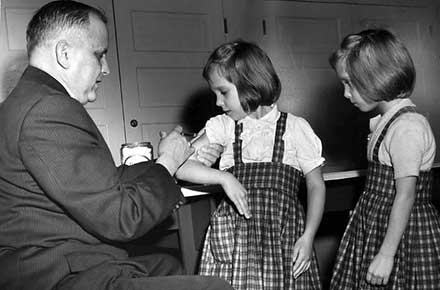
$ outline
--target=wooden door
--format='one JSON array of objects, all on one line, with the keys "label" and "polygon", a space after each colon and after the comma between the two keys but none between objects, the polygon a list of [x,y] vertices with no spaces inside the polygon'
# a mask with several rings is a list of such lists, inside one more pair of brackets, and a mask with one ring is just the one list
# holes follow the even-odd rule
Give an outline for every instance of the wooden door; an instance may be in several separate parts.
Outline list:
[{"label": "wooden door", "polygon": [[126,132],[127,142],[150,141],[156,151],[159,138],[159,131],[167,131],[171,129],[177,124],[182,124],[186,130],[193,131],[199,129],[213,112],[214,100],[202,76],[202,69],[211,51],[224,40],[222,11],[221,0],[113,0],[116,23],[118,51],[120,63],[121,84],[123,100],[124,122]]},{"label": "wooden door", "polygon": [[[331,172],[358,169],[366,166],[366,139],[368,132],[368,115],[359,113],[343,96],[342,87],[328,62],[329,54],[337,48],[345,34],[357,32],[368,27],[377,26],[386,27],[395,31],[407,44],[416,62],[418,77],[414,99],[433,124],[440,123],[439,115],[434,113],[440,110],[440,102],[434,99],[439,95],[440,87],[435,79],[439,74],[438,39],[434,14],[436,10],[431,8],[431,1],[376,1],[360,0],[343,3],[335,0],[324,1],[224,0],[224,11],[228,26],[228,40],[242,38],[255,42],[268,52],[282,81],[282,94],[278,104],[281,109],[306,118],[323,142],[323,154],[326,159],[325,172]],[[440,130],[434,129],[436,137],[440,139]]]},{"label": "wooden door", "polygon": [[[1,0],[0,48],[0,102],[4,100],[15,85],[28,63],[26,51],[25,33],[27,24],[36,10],[49,1],[45,0]],[[123,126],[118,68],[114,31],[113,15],[111,2],[104,0],[88,0],[83,2],[102,8],[105,12],[109,19],[109,50],[107,58],[111,72],[110,76],[105,77],[101,86],[98,92],[98,99],[93,103],[88,103],[85,107],[97,125],[103,135],[109,146],[116,164],[120,163],[119,149],[121,144],[125,142],[124,130]]]},{"label": "wooden door", "polygon": [[[311,125],[317,135],[321,138],[323,145],[323,154],[326,159],[325,171],[339,171],[357,168],[362,166],[362,157],[357,150],[366,144],[359,131],[357,125],[362,126],[366,131],[366,121],[359,116],[349,103],[344,100],[342,93],[335,74],[328,62],[329,55],[338,45],[343,36],[349,31],[350,23],[349,6],[340,4],[318,3],[306,3],[298,1],[247,1],[246,5],[255,12],[251,17],[254,23],[249,23],[244,13],[245,9],[234,9],[235,1],[231,0],[224,0],[230,3],[225,5],[225,16],[230,24],[240,22],[242,28],[238,30],[230,28],[229,39],[242,38],[256,42],[268,53],[282,82],[282,92],[278,104],[280,109],[305,118]],[[358,144],[354,148],[353,143]]]}]

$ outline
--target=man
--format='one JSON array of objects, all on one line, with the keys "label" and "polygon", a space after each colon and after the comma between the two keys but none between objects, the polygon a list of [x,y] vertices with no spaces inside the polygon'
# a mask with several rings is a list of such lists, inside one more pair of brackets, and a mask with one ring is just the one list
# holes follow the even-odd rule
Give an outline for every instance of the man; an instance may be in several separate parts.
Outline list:
[{"label": "man", "polygon": [[30,21],[27,31],[27,44],[29,65],[16,87],[0,107],[0,290],[30,289],[34,290],[61,289],[232,289],[227,283],[217,278],[194,276],[163,276],[180,273],[175,264],[164,256],[154,256],[147,259],[130,259],[125,251],[111,244],[132,240],[145,234],[182,203],[183,198],[172,177],[179,167],[193,152],[178,127],[163,137],[158,148],[158,160],[116,168],[104,139],[82,105],[95,100],[97,87],[109,70],[106,58],[108,35],[105,16],[98,9],[73,1],[54,1],[43,6]]}]

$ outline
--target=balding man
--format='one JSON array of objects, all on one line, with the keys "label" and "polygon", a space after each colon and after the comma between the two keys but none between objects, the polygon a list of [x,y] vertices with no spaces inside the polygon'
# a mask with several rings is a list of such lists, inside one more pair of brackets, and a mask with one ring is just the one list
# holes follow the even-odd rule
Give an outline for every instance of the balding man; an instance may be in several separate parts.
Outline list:
[{"label": "balding man", "polygon": [[183,197],[172,176],[178,168],[193,152],[178,127],[162,138],[158,151],[157,160],[116,168],[102,135],[82,105],[96,100],[96,91],[103,77],[110,72],[106,58],[108,39],[105,15],[97,9],[75,1],[53,1],[40,8],[30,21],[27,31],[27,44],[29,64],[16,87],[0,107],[0,290],[97,289],[232,289],[226,282],[217,278],[196,276],[178,276],[181,268],[169,257],[158,255],[130,260],[125,250],[113,246],[113,242],[123,242],[138,238],[167,217],[182,202]]}]

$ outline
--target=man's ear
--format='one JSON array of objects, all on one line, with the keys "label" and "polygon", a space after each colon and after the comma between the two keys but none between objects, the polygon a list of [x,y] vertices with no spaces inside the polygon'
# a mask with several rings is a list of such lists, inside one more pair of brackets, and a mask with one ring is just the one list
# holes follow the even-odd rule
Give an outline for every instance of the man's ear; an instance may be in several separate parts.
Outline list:
[{"label": "man's ear", "polygon": [[65,40],[61,40],[59,41],[58,41],[55,47],[55,51],[58,64],[65,69],[69,68],[70,66],[70,47],[69,43]]}]

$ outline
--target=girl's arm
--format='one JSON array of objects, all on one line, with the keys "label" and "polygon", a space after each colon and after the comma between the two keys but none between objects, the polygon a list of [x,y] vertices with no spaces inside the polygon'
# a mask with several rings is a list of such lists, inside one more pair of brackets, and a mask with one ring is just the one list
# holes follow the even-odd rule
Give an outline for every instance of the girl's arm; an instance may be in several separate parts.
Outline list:
[{"label": "girl's arm", "polygon": [[[247,194],[245,189],[232,174],[226,171],[223,171],[209,167],[196,160],[193,154],[177,171],[176,174],[176,178],[194,183],[205,184],[220,184],[228,197],[235,205],[239,213],[243,215],[247,218],[251,218],[247,202]],[[209,143],[208,139],[205,134],[200,137],[192,144],[196,150]]]},{"label": "girl's arm", "polygon": [[322,167],[317,167],[305,175],[306,180],[307,194],[307,206],[306,221],[305,230],[303,236],[309,236],[313,241],[317,231],[322,218],[324,209],[325,201],[325,196],[326,190],[321,168]]},{"label": "girl's arm", "polygon": [[373,284],[380,285],[387,284],[394,262],[394,257],[403,234],[407,225],[415,199],[416,182],[417,178],[416,176],[410,176],[396,179],[396,194],[389,219],[388,225],[384,239],[378,253],[377,253],[370,266],[367,273],[367,281]]},{"label": "girl's arm", "polygon": [[303,272],[309,268],[313,247],[313,242],[323,215],[325,200],[325,194],[326,190],[321,168],[320,166],[307,173],[305,177],[307,190],[307,208],[305,230],[302,236],[298,240],[295,245],[294,252],[294,259],[296,259],[294,267],[294,278],[298,277]]}]

